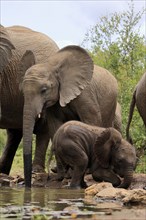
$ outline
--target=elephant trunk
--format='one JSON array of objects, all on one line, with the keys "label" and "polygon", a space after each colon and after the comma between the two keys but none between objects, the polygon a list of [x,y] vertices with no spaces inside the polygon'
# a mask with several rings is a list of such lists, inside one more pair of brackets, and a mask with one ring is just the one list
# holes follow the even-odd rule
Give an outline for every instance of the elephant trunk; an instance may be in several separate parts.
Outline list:
[{"label": "elephant trunk", "polygon": [[23,150],[24,168],[25,186],[25,187],[31,187],[31,183],[32,165],[32,141],[33,131],[35,123],[35,118],[34,114],[32,110],[30,110],[30,106],[26,105],[24,107],[23,124]]},{"label": "elephant trunk", "polygon": [[128,169],[128,172],[127,170],[125,176],[124,174],[124,179],[122,183],[117,187],[119,188],[125,188],[125,189],[129,187],[132,181],[133,177],[133,169]]}]

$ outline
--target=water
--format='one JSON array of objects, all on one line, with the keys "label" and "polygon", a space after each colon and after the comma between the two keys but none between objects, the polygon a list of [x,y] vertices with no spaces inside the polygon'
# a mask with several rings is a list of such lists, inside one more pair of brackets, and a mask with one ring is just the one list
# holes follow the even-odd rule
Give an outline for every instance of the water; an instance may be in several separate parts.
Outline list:
[{"label": "water", "polygon": [[43,219],[59,218],[68,218],[72,216],[86,216],[90,215],[90,216],[94,213],[89,210],[83,213],[83,209],[85,209],[85,205],[83,201],[84,197],[84,191],[82,190],[55,189],[39,188],[33,188],[30,190],[26,190],[23,188],[1,188],[0,191],[0,218],[3,219],[13,218],[20,219],[37,219],[37,216]]},{"label": "water", "polygon": [[41,188],[33,188],[30,190],[25,190],[25,188],[12,188],[0,187],[0,219],[4,220],[13,219],[32,219],[36,220],[57,219],[93,219],[98,220],[96,219],[105,220],[117,219],[119,220],[122,213],[125,214],[125,220],[130,219],[134,220],[133,214],[135,215],[137,220],[139,219],[142,220],[141,216],[143,217],[145,213],[141,213],[144,210],[142,209],[135,208],[137,213],[139,209],[140,210],[140,214],[134,214],[133,209],[127,207],[123,207],[119,201],[98,201],[93,198],[85,198],[84,190],[55,189]]}]

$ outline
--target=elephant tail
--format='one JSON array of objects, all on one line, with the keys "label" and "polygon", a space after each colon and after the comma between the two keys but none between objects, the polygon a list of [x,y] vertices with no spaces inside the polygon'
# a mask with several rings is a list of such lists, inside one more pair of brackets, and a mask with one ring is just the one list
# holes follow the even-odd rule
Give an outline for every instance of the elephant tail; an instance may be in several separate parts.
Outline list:
[{"label": "elephant tail", "polygon": [[133,115],[134,109],[136,102],[136,88],[133,94],[131,102],[130,107],[129,113],[127,126],[126,129],[126,137],[129,142],[129,143],[133,144],[132,138],[131,137],[129,133],[129,130]]}]

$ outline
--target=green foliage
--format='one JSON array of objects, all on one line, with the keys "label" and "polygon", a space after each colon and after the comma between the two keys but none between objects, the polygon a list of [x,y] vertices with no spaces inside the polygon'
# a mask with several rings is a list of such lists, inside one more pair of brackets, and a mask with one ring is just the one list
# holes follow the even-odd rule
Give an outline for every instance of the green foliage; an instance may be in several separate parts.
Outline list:
[{"label": "green foliage", "polygon": [[92,51],[92,57],[96,64],[105,67],[113,72],[117,76],[123,72],[128,76],[134,75],[141,71],[141,74],[146,67],[145,58],[146,60],[145,51],[146,53],[145,37],[140,35],[138,24],[143,15],[144,15],[145,9],[141,9],[139,12],[135,13],[134,8],[134,4],[132,0],[128,10],[121,13],[116,12],[106,16],[101,17],[98,21],[95,26],[88,30],[83,41],[82,46]]},{"label": "green foliage", "polygon": [[136,173],[146,173],[146,155],[142,156],[140,156],[136,169]]},{"label": "green foliage", "polygon": [[[0,132],[0,153],[2,152],[3,148],[5,145],[6,131],[1,129]],[[0,154],[0,155],[1,155],[2,154]]]},{"label": "green foliage", "polygon": [[[10,175],[14,175],[18,174],[19,175],[23,175],[23,152],[22,141],[19,146],[15,156],[14,159],[12,166],[11,172]],[[2,155],[3,150],[6,143],[6,132],[7,131],[0,129],[0,155]],[[32,149],[32,153],[34,157],[35,145],[35,134],[33,137]],[[48,150],[46,156],[46,170],[48,165],[47,162],[48,164],[48,159],[50,152],[50,148],[51,148],[49,145]]]}]

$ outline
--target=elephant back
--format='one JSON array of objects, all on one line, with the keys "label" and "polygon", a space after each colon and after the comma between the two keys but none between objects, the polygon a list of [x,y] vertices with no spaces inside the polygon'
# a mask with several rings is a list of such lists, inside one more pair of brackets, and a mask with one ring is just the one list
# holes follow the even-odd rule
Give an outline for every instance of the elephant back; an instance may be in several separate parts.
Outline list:
[{"label": "elephant back", "polygon": [[30,50],[34,53],[35,57],[36,63],[43,63],[47,61],[50,56],[58,51],[59,49],[57,45],[51,38],[44,34],[30,29],[22,26],[14,26],[10,27],[7,27],[7,31],[9,34],[11,38],[12,43],[14,44],[16,49],[20,51],[21,53],[25,53],[26,50]]}]

